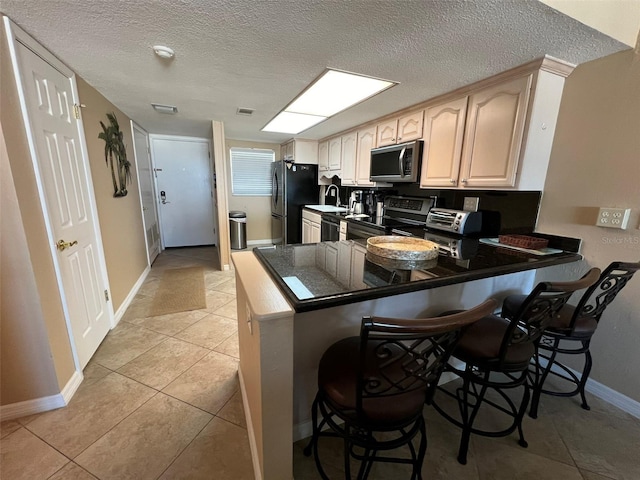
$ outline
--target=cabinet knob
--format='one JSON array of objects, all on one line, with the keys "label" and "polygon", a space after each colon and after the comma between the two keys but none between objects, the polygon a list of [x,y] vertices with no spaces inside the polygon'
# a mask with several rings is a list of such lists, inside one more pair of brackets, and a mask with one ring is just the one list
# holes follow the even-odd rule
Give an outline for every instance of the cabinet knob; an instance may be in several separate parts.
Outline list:
[{"label": "cabinet knob", "polygon": [[454,179],[450,179],[450,183],[455,184],[456,184],[456,180]]},{"label": "cabinet knob", "polygon": [[391,139],[392,141],[396,141],[396,139],[394,138]]},{"label": "cabinet knob", "polygon": [[462,178],[461,183],[466,184],[467,183],[467,179],[463,179]]},{"label": "cabinet knob", "polygon": [[401,141],[402,139],[402,137],[398,137],[398,139],[396,140]]}]

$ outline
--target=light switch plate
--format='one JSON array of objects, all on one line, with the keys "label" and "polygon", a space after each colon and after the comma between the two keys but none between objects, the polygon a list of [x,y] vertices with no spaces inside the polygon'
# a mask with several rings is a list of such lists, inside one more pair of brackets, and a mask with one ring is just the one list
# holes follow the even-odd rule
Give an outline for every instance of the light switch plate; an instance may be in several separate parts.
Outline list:
[{"label": "light switch plate", "polygon": [[464,197],[464,201],[463,210],[466,211],[477,211],[479,206],[479,197]]},{"label": "light switch plate", "polygon": [[602,227],[620,229],[626,229],[630,214],[630,209],[601,207],[599,211],[596,225]]}]

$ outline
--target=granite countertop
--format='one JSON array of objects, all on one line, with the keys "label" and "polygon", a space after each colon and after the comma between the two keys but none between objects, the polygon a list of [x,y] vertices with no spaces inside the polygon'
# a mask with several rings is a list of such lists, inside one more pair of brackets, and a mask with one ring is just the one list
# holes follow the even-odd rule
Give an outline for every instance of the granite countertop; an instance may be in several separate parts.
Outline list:
[{"label": "granite countertop", "polygon": [[576,253],[564,252],[547,255],[539,255],[511,250],[478,242],[461,246],[457,257],[442,253],[432,264],[393,263],[366,253],[366,240],[346,240],[344,241],[256,248],[254,253],[297,312],[309,311],[454,284],[582,260],[582,256]]}]

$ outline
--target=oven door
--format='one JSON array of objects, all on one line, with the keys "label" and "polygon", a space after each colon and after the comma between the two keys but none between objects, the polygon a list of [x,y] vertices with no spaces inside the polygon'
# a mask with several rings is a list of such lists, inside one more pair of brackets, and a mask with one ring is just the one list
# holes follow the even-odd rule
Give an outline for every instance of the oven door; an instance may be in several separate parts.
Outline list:
[{"label": "oven door", "polygon": [[321,241],[339,241],[339,235],[340,237],[339,228],[339,222],[335,222],[327,219],[323,216],[321,220]]},{"label": "oven door", "polygon": [[347,240],[364,239],[385,234],[384,226],[379,229],[360,224],[351,221],[347,223],[347,229],[346,236]]}]

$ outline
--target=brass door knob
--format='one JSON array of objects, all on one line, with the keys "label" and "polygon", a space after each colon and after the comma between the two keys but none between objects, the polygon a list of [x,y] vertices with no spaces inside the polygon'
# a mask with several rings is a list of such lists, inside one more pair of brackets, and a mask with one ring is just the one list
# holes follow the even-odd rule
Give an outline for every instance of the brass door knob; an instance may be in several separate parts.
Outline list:
[{"label": "brass door knob", "polygon": [[59,251],[63,251],[66,249],[78,244],[78,241],[66,242],[63,240],[59,240],[56,244],[56,246]]}]

